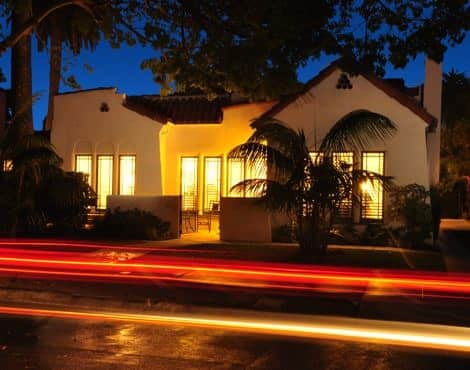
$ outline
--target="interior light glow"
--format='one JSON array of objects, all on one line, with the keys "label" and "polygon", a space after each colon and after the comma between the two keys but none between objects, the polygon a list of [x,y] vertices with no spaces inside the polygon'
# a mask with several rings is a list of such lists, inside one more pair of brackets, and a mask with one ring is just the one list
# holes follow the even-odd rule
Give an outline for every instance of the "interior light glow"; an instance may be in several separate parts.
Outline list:
[{"label": "interior light glow", "polygon": [[119,157],[120,163],[119,194],[124,195],[134,195],[135,191],[135,163],[136,159],[135,155],[123,155]]}]

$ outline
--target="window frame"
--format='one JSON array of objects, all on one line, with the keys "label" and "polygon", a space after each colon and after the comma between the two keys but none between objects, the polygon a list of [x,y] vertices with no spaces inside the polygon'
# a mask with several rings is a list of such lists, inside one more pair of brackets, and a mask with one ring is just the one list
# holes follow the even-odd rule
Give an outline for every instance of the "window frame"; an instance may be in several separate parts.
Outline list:
[{"label": "window frame", "polygon": [[112,170],[111,177],[111,193],[108,195],[113,195],[114,193],[114,169],[115,163],[114,158],[114,154],[97,154],[96,157],[96,182],[95,180],[96,188],[97,201],[96,208],[99,209],[107,209],[107,204],[106,202],[106,207],[100,207],[99,204],[100,197],[99,194],[99,159],[102,157],[111,157],[112,161],[111,170]]},{"label": "window frame", "polygon": [[[136,159],[136,155],[134,154],[120,154],[118,164],[119,168],[118,177],[118,194],[121,195],[128,195],[130,196],[135,195],[136,185]],[[134,160],[134,178],[133,193],[131,194],[122,194],[121,189],[122,180],[121,176],[122,174],[121,163],[121,159],[124,157],[132,157]]]},{"label": "window frame", "polygon": [[[385,191],[383,185],[381,185],[382,189],[382,194],[380,207],[381,211],[381,218],[371,218],[363,217],[363,196],[360,188],[360,208],[359,213],[360,219],[360,223],[366,224],[370,224],[377,223],[379,224],[384,222],[385,210]],[[364,154],[369,154],[373,153],[382,155],[383,160],[382,164],[383,170],[382,176],[385,176],[386,172],[386,151],[361,151],[361,169],[364,170],[364,161],[363,163],[364,158]],[[362,185],[358,183],[359,187]]]},{"label": "window frame", "polygon": [[88,175],[88,184],[91,188],[94,184],[94,166],[94,155],[92,154],[75,154],[74,163],[74,172],[80,173],[84,173],[80,171],[77,171],[77,166],[78,158],[81,157],[89,157],[90,159],[91,166],[90,167],[90,172]]},{"label": "window frame", "polygon": [[220,206],[220,200],[222,196],[222,191],[223,185],[222,187],[223,169],[223,156],[222,155],[218,156],[203,156],[202,181],[202,212],[210,212],[212,207],[206,208],[206,202],[207,198],[206,189],[206,159],[219,159],[218,183],[218,196],[219,200],[218,201]]},{"label": "window frame", "polygon": [[[350,220],[353,218],[354,210],[353,212],[354,204],[354,198],[353,193],[351,193],[350,198],[346,200],[345,198],[342,202],[347,201],[349,204],[348,214],[344,216],[341,212],[341,205],[339,206],[337,214],[334,216],[339,220]],[[354,151],[350,150],[351,151],[332,152],[332,163],[335,164],[335,155],[342,155],[346,154],[347,155],[351,154],[351,160],[349,173],[350,171],[351,175],[354,170],[354,162],[356,154]],[[355,185],[353,179],[352,180],[352,189],[354,189]]]},{"label": "window frame", "polygon": [[[200,170],[199,166],[200,166],[199,156],[193,155],[195,156],[180,156],[179,164],[180,168],[179,184],[181,199],[181,210],[184,212],[199,212],[199,174]],[[196,159],[196,172],[195,170],[196,175],[195,184],[195,209],[184,209],[184,204],[183,181],[183,159]]]}]

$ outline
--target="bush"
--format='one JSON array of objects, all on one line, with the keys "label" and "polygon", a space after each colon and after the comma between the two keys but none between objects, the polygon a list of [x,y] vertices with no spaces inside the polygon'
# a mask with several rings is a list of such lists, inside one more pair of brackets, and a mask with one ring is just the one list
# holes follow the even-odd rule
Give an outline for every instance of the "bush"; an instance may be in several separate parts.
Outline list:
[{"label": "bush", "polygon": [[396,229],[402,243],[406,246],[416,248],[424,246],[425,239],[429,238],[432,230],[432,225],[431,206],[427,201],[429,194],[422,185],[415,184],[411,184],[402,187],[398,187],[391,193],[392,207],[391,211],[392,217],[402,225]]},{"label": "bush", "polygon": [[286,224],[275,227],[273,227],[272,232],[272,242],[289,243],[295,243],[297,242],[296,231],[295,225],[291,224]]},{"label": "bush", "polygon": [[368,224],[363,232],[359,234],[359,243],[362,245],[369,245],[390,246],[394,246],[393,239],[393,235],[390,229],[381,224],[370,223],[372,224]]},{"label": "bush", "polygon": [[93,230],[96,235],[102,237],[114,239],[152,240],[161,240],[170,238],[169,231],[170,223],[163,221],[158,217],[149,212],[137,209],[122,211],[118,208],[114,211],[108,211],[105,215],[103,219],[97,222]]},{"label": "bush", "polygon": [[45,216],[47,223],[52,226],[50,231],[66,234],[81,230],[86,222],[89,207],[96,204],[96,196],[94,192],[85,180],[82,173],[68,172],[58,172],[50,175],[45,178],[38,190],[37,197],[37,206]]}]

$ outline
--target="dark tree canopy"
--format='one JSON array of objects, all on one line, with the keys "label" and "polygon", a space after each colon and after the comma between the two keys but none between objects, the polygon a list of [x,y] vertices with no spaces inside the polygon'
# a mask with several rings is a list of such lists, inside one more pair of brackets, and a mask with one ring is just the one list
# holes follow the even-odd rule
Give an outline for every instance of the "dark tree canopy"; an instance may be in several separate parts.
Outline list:
[{"label": "dark tree canopy", "polygon": [[470,27],[470,6],[467,0],[339,0],[293,1],[277,0],[261,0],[257,1],[235,0],[220,1],[214,0],[180,0],[176,1],[157,1],[145,7],[147,18],[144,31],[145,36],[157,50],[157,56],[144,61],[141,66],[152,71],[156,81],[167,87],[169,82],[175,80],[179,86],[197,87],[210,92],[233,91],[255,97],[277,96],[291,92],[297,88],[296,73],[298,67],[323,54],[335,55],[343,58],[344,67],[354,72],[359,69],[383,75],[385,63],[389,61],[396,67],[403,67],[412,59],[423,52],[437,61],[441,61],[448,46],[461,43]]}]

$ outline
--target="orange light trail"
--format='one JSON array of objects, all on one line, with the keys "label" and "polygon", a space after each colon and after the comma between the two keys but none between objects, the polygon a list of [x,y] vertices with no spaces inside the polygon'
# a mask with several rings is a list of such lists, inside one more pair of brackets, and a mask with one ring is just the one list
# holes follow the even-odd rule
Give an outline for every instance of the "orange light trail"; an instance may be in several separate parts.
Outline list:
[{"label": "orange light trail", "polygon": [[193,314],[154,314],[156,315],[132,313],[55,310],[49,309],[0,306],[0,313],[9,315],[50,317],[68,319],[106,320],[122,322],[131,322],[139,324],[170,325],[178,325],[272,335],[338,340],[361,341],[392,345],[408,346],[427,349],[436,349],[444,351],[454,351],[470,353],[470,328],[429,324],[422,324],[373,320],[318,316],[312,316],[304,317],[287,315],[283,316],[263,313],[263,317],[252,318],[230,311],[230,318],[221,315]]}]

